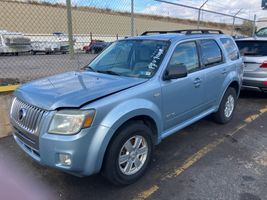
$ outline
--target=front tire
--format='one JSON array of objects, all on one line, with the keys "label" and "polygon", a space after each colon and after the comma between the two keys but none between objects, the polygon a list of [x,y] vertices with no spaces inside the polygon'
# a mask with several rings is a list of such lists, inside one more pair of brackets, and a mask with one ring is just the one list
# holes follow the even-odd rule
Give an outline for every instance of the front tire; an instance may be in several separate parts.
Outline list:
[{"label": "front tire", "polygon": [[236,105],[237,98],[237,94],[235,89],[231,87],[229,87],[226,91],[222,100],[220,104],[219,110],[214,114],[214,119],[217,123],[224,124],[228,123],[232,119],[233,115]]},{"label": "front tire", "polygon": [[116,136],[111,142],[107,150],[104,162],[103,171],[103,175],[112,183],[116,185],[128,185],[133,183],[139,179],[143,175],[147,168],[150,162],[153,153],[152,130],[143,123],[138,121],[133,121],[135,122],[128,123],[120,129]]}]

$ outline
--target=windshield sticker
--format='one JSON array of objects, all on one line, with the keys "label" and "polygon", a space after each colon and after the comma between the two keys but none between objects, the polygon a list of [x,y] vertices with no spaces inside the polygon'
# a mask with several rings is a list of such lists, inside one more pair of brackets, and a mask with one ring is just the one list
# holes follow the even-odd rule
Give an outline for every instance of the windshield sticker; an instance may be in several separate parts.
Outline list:
[{"label": "windshield sticker", "polygon": [[157,62],[161,59],[162,53],[163,55],[164,51],[163,49],[158,49],[158,51],[154,57],[153,55],[153,60],[152,60],[150,64],[149,62],[148,68],[152,70],[156,70],[154,69],[158,68]]},{"label": "windshield sticker", "polygon": [[147,76],[151,76],[152,73],[150,71],[146,71],[145,74]]}]

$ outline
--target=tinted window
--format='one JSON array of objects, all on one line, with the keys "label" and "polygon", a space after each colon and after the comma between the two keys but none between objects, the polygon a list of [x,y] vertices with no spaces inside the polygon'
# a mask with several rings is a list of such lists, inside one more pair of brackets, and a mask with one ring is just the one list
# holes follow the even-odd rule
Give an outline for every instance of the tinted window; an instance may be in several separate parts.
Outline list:
[{"label": "tinted window", "polygon": [[223,38],[221,39],[220,39],[222,43],[228,54],[229,59],[234,60],[240,59],[239,58],[239,53],[237,48],[235,44],[232,39],[228,38]]},{"label": "tinted window", "polygon": [[202,55],[203,64],[207,67],[213,66],[213,65],[222,63],[223,61],[222,53],[221,50],[216,41],[212,40],[202,40],[200,43]]},{"label": "tinted window", "polygon": [[196,44],[195,42],[187,42],[189,43],[184,43],[177,46],[171,58],[169,65],[185,65],[188,71],[188,73],[193,72],[199,69],[199,62]]},{"label": "tinted window", "polygon": [[237,44],[239,48],[241,54],[247,56],[267,56],[267,41],[259,41],[251,40],[253,41],[246,40],[248,41],[236,41]]}]

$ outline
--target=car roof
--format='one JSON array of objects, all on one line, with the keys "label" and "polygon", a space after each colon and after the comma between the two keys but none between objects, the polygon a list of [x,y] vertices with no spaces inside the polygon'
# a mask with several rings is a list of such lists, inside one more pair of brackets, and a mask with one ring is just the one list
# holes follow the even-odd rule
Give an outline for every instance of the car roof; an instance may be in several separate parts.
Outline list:
[{"label": "car roof", "polygon": [[236,39],[236,41],[267,41],[267,37],[248,37],[246,38]]},{"label": "car roof", "polygon": [[184,40],[189,39],[197,39],[214,38],[231,37],[223,34],[190,34],[172,33],[167,33],[165,34],[155,34],[139,36],[129,37],[125,39],[128,40],[138,40],[142,39],[153,40],[161,40],[175,42]]}]

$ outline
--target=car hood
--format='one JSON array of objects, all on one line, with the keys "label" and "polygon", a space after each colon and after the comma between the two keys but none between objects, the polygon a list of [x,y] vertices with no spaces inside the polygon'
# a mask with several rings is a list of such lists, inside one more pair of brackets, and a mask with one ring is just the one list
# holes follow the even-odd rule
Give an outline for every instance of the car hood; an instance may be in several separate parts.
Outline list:
[{"label": "car hood", "polygon": [[115,93],[124,90],[128,88],[133,87],[146,81],[146,79],[142,79],[125,77],[103,74],[91,72],[69,72],[37,80],[23,85],[15,91],[14,95],[19,99],[27,103],[46,110],[54,110],[58,108],[69,107],[75,108],[76,107],[80,107],[84,104],[91,102],[95,100]]}]

